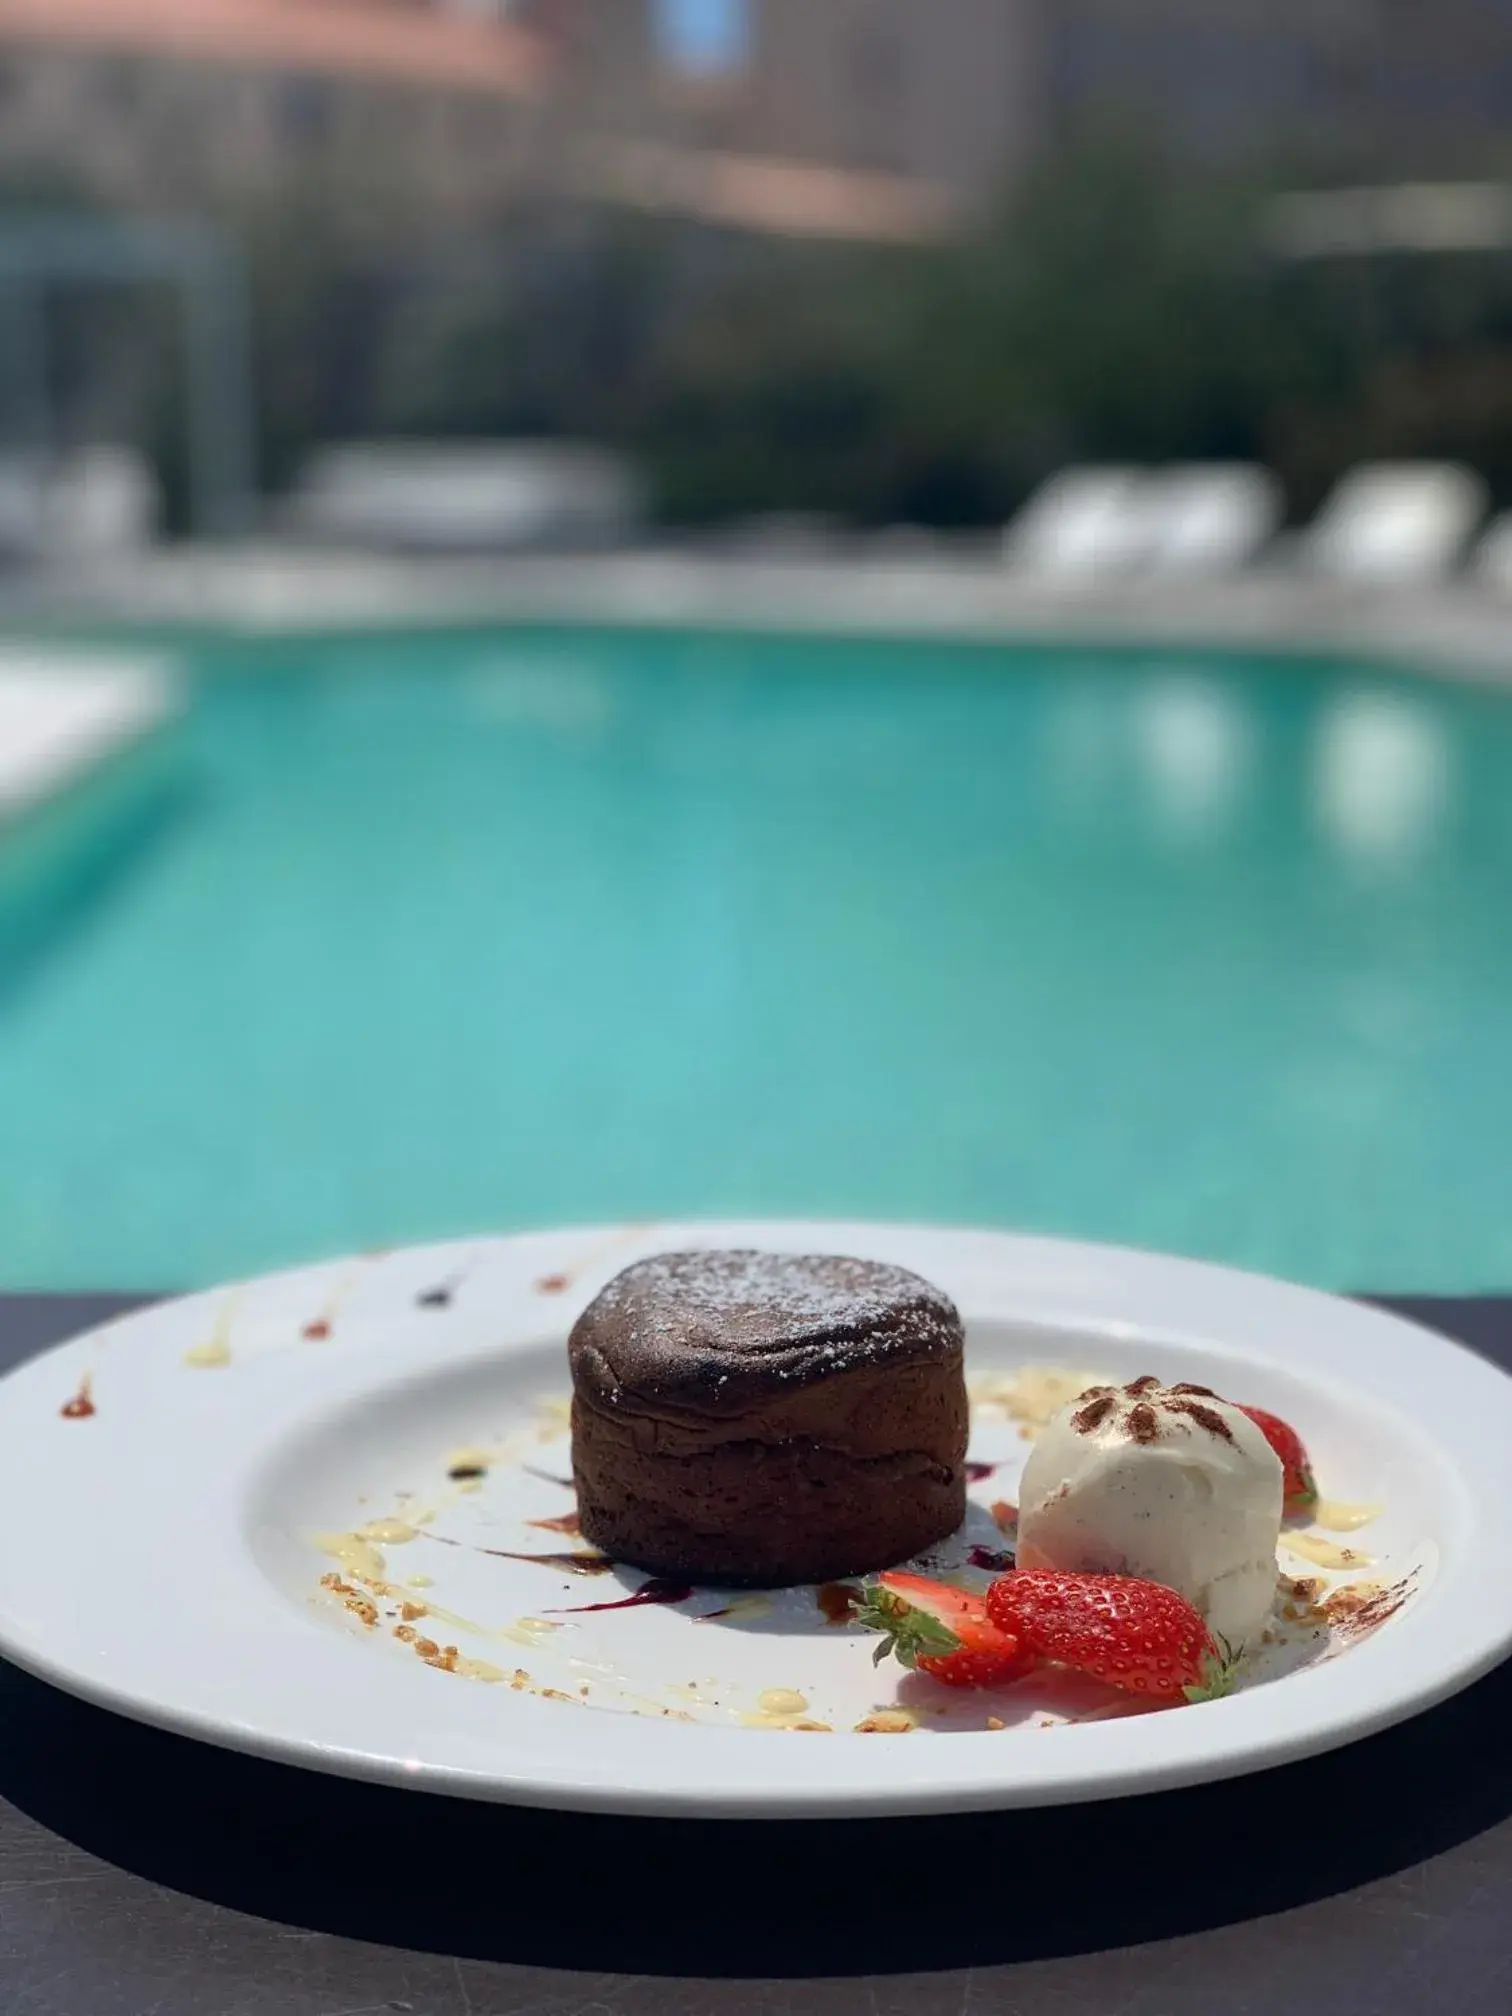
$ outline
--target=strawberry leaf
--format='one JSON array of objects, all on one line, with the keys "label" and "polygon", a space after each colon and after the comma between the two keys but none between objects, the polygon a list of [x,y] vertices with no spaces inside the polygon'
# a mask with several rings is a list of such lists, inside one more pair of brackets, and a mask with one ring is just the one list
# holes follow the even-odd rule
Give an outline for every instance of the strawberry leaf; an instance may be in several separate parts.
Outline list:
[{"label": "strawberry leaf", "polygon": [[881,1641],[873,1653],[874,1664],[879,1664],[890,1655],[912,1670],[922,1658],[944,1657],[960,1649],[961,1640],[933,1614],[910,1604],[900,1596],[877,1583],[864,1585],[852,1610],[851,1622],[881,1634]]},{"label": "strawberry leaf", "polygon": [[1184,1699],[1191,1704],[1220,1699],[1232,1691],[1240,1659],[1226,1639],[1218,1636],[1215,1641],[1217,1649],[1204,1659],[1199,1683],[1182,1689]]}]

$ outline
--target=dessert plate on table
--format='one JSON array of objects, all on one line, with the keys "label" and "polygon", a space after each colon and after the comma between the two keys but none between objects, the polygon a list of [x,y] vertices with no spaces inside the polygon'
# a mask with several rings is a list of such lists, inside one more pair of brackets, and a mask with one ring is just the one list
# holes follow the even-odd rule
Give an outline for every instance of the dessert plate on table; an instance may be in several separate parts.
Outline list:
[{"label": "dessert plate on table", "polygon": [[[149,1309],[62,1345],[0,1380],[0,1470],[15,1519],[0,1557],[0,1650],[38,1675],[98,1704],[187,1735],[310,1768],[480,1799],[666,1815],[827,1816],[1038,1805],[1127,1794],[1249,1772],[1347,1742],[1415,1713],[1471,1682],[1512,1648],[1512,1381],[1470,1352],[1386,1314],[1264,1278],[1141,1253],[980,1232],[838,1223],[645,1225],[500,1238],[374,1254],[259,1279]],[[732,1246],[857,1255],[913,1268],[952,1294],[966,1319],[973,1422],[970,1518],[923,1567],[985,1585],[1011,1544],[1017,1477],[1038,1425],[1084,1385],[1154,1373],[1282,1414],[1307,1440],[1325,1499],[1314,1520],[1284,1528],[1273,1626],[1228,1699],[1156,1711],[1102,1686],[1049,1670],[998,1691],[955,1691],[871,1659],[875,1641],[847,1621],[844,1590],[689,1590],[600,1562],[574,1530],[564,1341],[573,1318],[605,1281],[634,1259],[671,1248]]]}]

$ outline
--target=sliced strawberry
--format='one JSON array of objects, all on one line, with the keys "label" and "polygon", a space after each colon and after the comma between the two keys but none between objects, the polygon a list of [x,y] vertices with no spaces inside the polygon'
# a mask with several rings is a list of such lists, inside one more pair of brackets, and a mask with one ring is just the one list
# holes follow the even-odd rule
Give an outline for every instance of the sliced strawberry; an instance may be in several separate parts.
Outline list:
[{"label": "sliced strawberry", "polygon": [[1283,1419],[1262,1409],[1242,1405],[1239,1409],[1257,1425],[1282,1463],[1284,1476],[1283,1499],[1287,1510],[1304,1510],[1316,1502],[1318,1494],[1310,1461],[1305,1446],[1296,1431]]},{"label": "sliced strawberry", "polygon": [[1004,1632],[1017,1634],[1028,1650],[1110,1684],[1156,1699],[1197,1701],[1214,1698],[1230,1690],[1235,1662],[1227,1646],[1214,1639],[1202,1617],[1181,1595],[1163,1585],[1130,1576],[1027,1569],[1000,1578],[987,1592],[988,1619]]},{"label": "sliced strawberry", "polygon": [[874,1582],[863,1586],[851,1620],[883,1634],[873,1658],[877,1664],[890,1654],[901,1664],[952,1687],[992,1686],[1021,1677],[1031,1664],[1015,1632],[999,1628],[989,1620],[984,1596],[922,1577],[890,1571]]},{"label": "sliced strawberry", "polygon": [[951,1629],[968,1628],[985,1617],[985,1601],[983,1592],[896,1570],[882,1572],[877,1580],[884,1588],[903,1598],[912,1606],[926,1612]]}]

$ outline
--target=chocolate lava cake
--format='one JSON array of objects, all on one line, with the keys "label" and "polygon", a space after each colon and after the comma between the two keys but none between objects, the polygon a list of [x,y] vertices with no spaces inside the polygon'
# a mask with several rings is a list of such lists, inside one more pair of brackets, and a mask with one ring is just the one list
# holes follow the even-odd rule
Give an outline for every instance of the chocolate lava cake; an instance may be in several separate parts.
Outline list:
[{"label": "chocolate lava cake", "polygon": [[728,1250],[665,1254],[633,1265],[611,1281],[579,1318],[568,1341],[573,1380],[573,1459],[582,1535],[615,1559],[686,1581],[775,1587],[868,1572],[900,1562],[951,1534],[964,1519],[968,1418],[961,1318],[944,1293],[902,1268],[849,1258]]}]

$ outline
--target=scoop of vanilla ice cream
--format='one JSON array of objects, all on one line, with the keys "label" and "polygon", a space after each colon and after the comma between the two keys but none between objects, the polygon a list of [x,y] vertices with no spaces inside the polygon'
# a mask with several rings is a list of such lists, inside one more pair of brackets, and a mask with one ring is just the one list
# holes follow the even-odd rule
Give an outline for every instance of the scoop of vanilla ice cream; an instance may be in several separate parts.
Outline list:
[{"label": "scoop of vanilla ice cream", "polygon": [[1185,1596],[1236,1654],[1260,1634],[1271,1609],[1277,1578],[1276,1550],[1282,1513],[1283,1466],[1258,1427],[1241,1410],[1199,1386],[1166,1386],[1148,1376],[1122,1388],[1094,1387],[1060,1411],[1043,1429],[1026,1463],[1020,1487],[1017,1566],[1125,1573],[1165,1584]]}]

